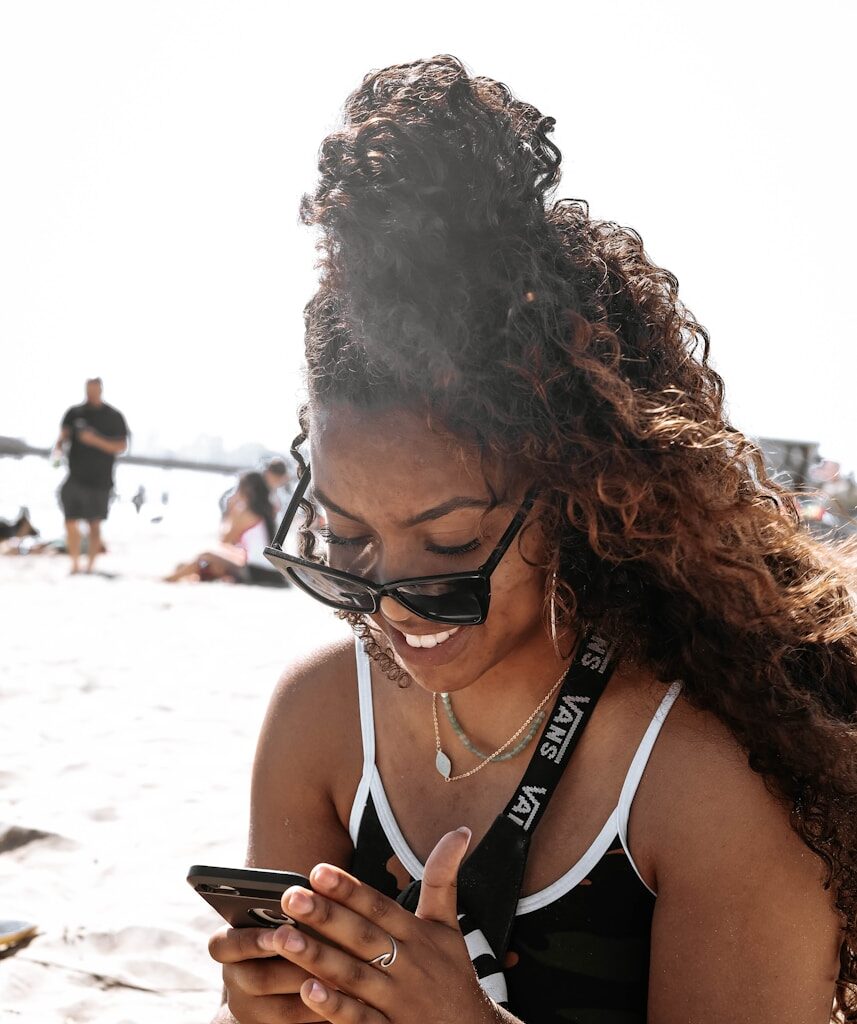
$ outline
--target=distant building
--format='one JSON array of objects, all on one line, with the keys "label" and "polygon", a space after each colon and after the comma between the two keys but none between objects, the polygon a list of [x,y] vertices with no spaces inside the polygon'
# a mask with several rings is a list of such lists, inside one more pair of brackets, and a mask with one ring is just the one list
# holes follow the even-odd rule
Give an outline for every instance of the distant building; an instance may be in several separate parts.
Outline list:
[{"label": "distant building", "polygon": [[811,469],[819,460],[819,446],[817,442],[760,437],[755,440],[764,455],[769,474],[789,489],[802,489],[811,485]]},{"label": "distant building", "polygon": [[839,463],[819,457],[819,446],[817,442],[762,437],[755,440],[763,454],[768,472],[775,481],[789,489],[801,492],[798,503],[801,519],[814,534],[837,537],[857,533],[857,483],[853,475],[842,476]]}]

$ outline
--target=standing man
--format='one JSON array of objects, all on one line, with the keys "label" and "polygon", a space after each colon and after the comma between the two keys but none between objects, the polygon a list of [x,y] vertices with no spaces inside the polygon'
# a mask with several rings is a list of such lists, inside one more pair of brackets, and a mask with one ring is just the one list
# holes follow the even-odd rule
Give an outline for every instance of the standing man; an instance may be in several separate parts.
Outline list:
[{"label": "standing man", "polygon": [[86,401],[69,409],[63,417],[60,434],[54,447],[54,454],[58,455],[66,443],[70,442],[68,453],[69,474],[60,491],[60,501],[65,515],[68,549],[72,561],[71,574],[78,573],[81,547],[80,520],[86,520],[89,528],[89,539],[87,572],[91,572],[101,545],[100,523],[107,518],[109,501],[113,485],[113,468],[115,457],[127,449],[128,430],[124,417],[119,411],[102,400],[102,382],[99,377],[86,380]]}]

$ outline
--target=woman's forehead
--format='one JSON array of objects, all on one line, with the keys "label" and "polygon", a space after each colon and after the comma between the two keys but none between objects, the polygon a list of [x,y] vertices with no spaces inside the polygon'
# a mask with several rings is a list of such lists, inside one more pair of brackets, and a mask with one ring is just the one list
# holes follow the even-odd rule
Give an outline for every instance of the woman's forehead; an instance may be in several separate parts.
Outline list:
[{"label": "woman's forehead", "polygon": [[454,494],[490,498],[492,491],[489,469],[479,450],[449,435],[432,430],[422,418],[407,410],[363,411],[346,405],[319,409],[310,415],[309,452],[314,484],[318,490],[336,500],[338,495],[375,496],[384,500],[418,504],[428,498],[445,498]]},{"label": "woman's forehead", "polygon": [[386,462],[390,459],[412,465],[446,464],[453,462],[478,467],[481,475],[481,459],[479,449],[441,431],[432,430],[424,418],[407,409],[390,409],[382,411],[362,410],[346,404],[322,407],[311,414],[309,439],[311,456],[316,462],[359,458],[363,461]]}]

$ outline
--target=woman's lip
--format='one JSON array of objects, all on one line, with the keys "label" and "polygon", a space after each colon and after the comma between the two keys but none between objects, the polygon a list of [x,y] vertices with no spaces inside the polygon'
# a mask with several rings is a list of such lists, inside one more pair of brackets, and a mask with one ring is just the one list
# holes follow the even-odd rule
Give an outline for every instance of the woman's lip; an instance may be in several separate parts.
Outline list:
[{"label": "woman's lip", "polygon": [[414,666],[430,666],[444,664],[456,657],[469,634],[469,628],[462,626],[445,641],[430,648],[410,646],[407,641],[403,632],[386,622],[384,631],[400,658],[406,665],[410,664]]}]

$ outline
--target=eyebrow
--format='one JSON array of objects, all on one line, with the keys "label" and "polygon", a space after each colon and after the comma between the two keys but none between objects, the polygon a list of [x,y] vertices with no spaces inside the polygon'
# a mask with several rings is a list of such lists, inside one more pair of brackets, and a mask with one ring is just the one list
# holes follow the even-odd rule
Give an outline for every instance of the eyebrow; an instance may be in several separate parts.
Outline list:
[{"label": "eyebrow", "polygon": [[[491,503],[487,500],[466,496],[456,496],[403,521],[400,525],[404,527],[410,527],[441,518],[457,510],[464,508],[488,508]],[[360,518],[340,507],[317,488],[314,488],[315,497],[329,510],[355,522],[362,523]]]}]

